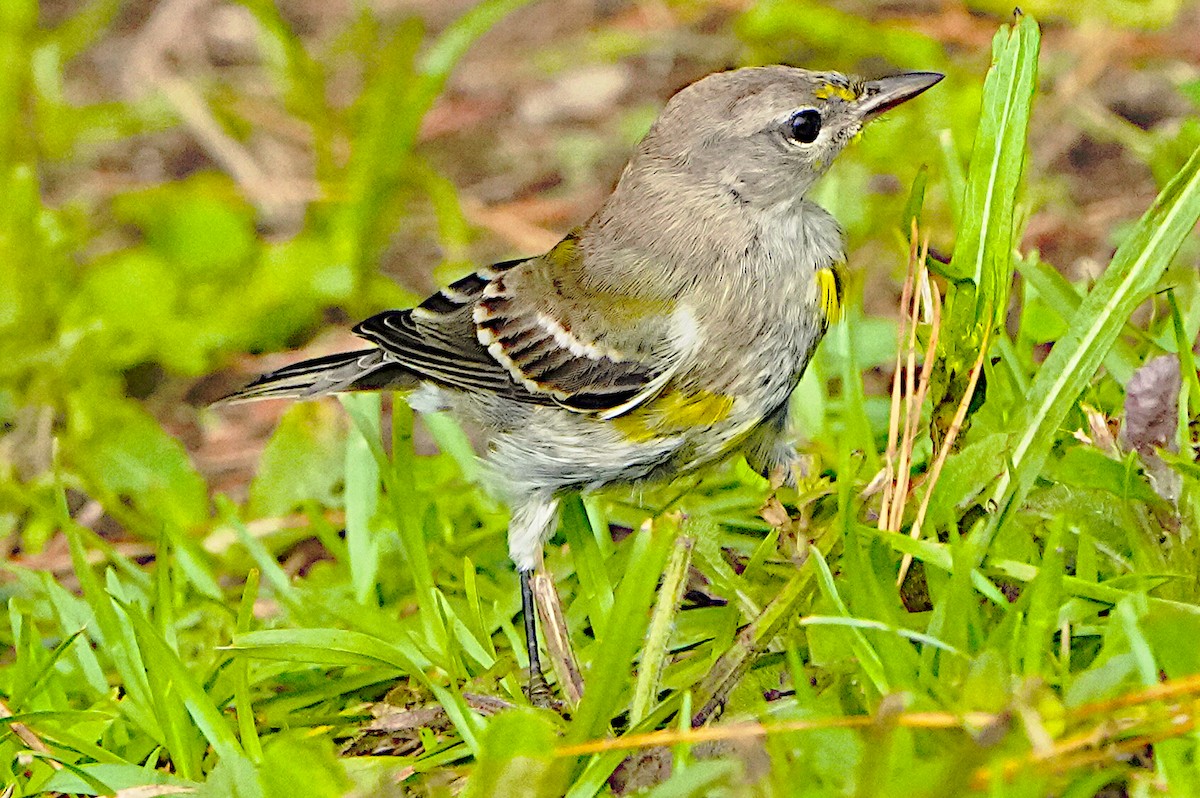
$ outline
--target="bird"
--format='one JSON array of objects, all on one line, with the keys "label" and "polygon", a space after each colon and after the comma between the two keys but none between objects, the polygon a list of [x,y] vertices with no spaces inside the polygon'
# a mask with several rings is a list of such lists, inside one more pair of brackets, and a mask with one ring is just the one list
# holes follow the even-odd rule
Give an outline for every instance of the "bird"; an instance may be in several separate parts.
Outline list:
[{"label": "bird", "polygon": [[536,703],[548,694],[539,656],[531,577],[542,561],[544,544],[556,530],[560,500],[572,492],[671,480],[741,454],[755,471],[794,483],[798,454],[789,442],[788,401],[824,334],[841,312],[846,251],[842,229],[830,213],[806,197],[812,187],[869,121],[926,91],[944,77],[937,72],[908,72],[870,80],[834,72],[779,65],[736,69],[710,74],[674,93],[635,150],[611,193],[595,212],[544,254],[487,265],[445,286],[412,308],[382,311],[352,328],[367,347],[292,364],[260,377],[221,402],[279,398],[306,399],[355,390],[401,392],[416,412],[446,411],[485,433],[483,480],[509,508],[508,549],[519,576],[529,668],[528,695]]}]

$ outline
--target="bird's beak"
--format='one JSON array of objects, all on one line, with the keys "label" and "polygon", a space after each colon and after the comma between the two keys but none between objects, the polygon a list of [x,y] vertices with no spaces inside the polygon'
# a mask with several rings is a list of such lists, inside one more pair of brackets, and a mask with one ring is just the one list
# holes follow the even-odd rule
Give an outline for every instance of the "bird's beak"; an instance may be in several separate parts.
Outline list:
[{"label": "bird's beak", "polygon": [[863,90],[856,103],[856,109],[864,121],[868,121],[918,95],[941,81],[945,75],[935,72],[910,72],[866,82]]}]

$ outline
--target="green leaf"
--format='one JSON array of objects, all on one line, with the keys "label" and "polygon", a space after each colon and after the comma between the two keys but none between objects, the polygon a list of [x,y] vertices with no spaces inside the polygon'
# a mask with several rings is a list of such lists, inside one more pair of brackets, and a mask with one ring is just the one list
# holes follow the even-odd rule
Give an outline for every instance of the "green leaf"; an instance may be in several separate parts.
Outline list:
[{"label": "green leaf", "polygon": [[380,566],[379,548],[373,524],[378,509],[381,486],[380,466],[372,453],[369,440],[381,440],[380,416],[381,410],[381,398],[377,393],[339,396],[344,406],[351,403],[360,406],[359,412],[364,420],[370,424],[370,429],[356,428],[350,432],[345,458],[346,549],[356,599],[361,603],[376,603],[373,599]]},{"label": "green leaf", "polygon": [[1028,123],[1036,86],[1040,33],[1036,22],[1030,16],[1019,16],[1014,26],[1003,26],[993,40],[993,64],[984,83],[981,116],[968,172],[963,218],[949,272],[957,279],[971,279],[976,289],[974,319],[977,324],[995,324],[1004,317],[1013,270],[1014,211],[1025,155]]},{"label": "green leaf", "polygon": [[263,787],[265,798],[296,798],[298,785],[304,785],[299,794],[305,798],[339,798],[348,794],[352,785],[336,752],[332,740],[326,737],[316,738],[305,732],[297,730],[274,735],[264,750],[264,760],[257,770]]},{"label": "green leaf", "polygon": [[953,281],[948,290],[938,349],[939,367],[934,370],[930,394],[934,406],[933,423],[935,441],[945,434],[955,410],[968,385],[970,368],[991,330],[1006,315],[1013,274],[1015,207],[1026,151],[1026,133],[1035,90],[1040,36],[1036,21],[1019,13],[1015,25],[1002,27],[993,40],[993,63],[985,80],[980,120],[967,176],[957,239],[951,263],[941,271]]},{"label": "green leaf", "polygon": [[404,649],[368,635],[352,631],[329,629],[296,629],[292,630],[260,630],[238,635],[228,650],[259,658],[315,664],[344,665],[388,666],[402,672],[413,674],[430,664],[414,647]]},{"label": "green leaf", "polygon": [[999,508],[977,538],[973,538],[977,564],[982,561],[990,541],[1009,513],[1020,505],[1039,473],[1056,439],[1056,433],[1113,344],[1129,316],[1155,289],[1159,279],[1200,217],[1200,149],[1196,150],[1185,166],[1166,187],[1119,248],[1110,265],[1074,315],[1068,334],[1056,344],[1031,384],[1021,422],[1015,426],[1019,433],[1010,451],[1011,470],[1001,477],[992,495]]},{"label": "green leaf", "polygon": [[176,725],[180,720],[175,706],[166,706],[168,702],[181,700],[195,725],[178,727],[174,738],[184,740],[198,729],[220,757],[244,757],[242,748],[225,717],[205,690],[202,684],[137,607],[128,603],[118,602],[132,625],[139,644],[142,648],[152,689],[159,707],[160,720],[166,725]]},{"label": "green leaf", "polygon": [[557,730],[546,713],[519,707],[502,714],[491,720],[483,737],[481,751],[462,798],[478,798],[509,795],[537,796],[546,794],[547,778],[557,740]]},{"label": "green leaf", "polygon": [[1154,652],[1154,656],[1168,677],[1175,679],[1190,676],[1200,672],[1200,649],[1189,645],[1181,645],[1179,641],[1200,639],[1200,616],[1170,606],[1152,605],[1150,610],[1142,620],[1142,632]]},{"label": "green leaf", "polygon": [[617,589],[606,627],[606,635],[596,643],[596,653],[589,667],[585,667],[584,680],[587,687],[567,735],[568,742],[580,742],[604,735],[611,720],[621,709],[619,702],[629,688],[631,668],[635,656],[642,643],[649,616],[649,606],[679,524],[666,519],[658,519],[649,533],[638,532],[625,544],[633,547],[629,554],[629,564]]},{"label": "green leaf", "polygon": [[947,458],[929,505],[928,518],[934,526],[947,526],[956,521],[962,508],[975,498],[1003,472],[1006,466],[1005,444],[1008,436],[1002,433],[994,433],[982,437]]},{"label": "green leaf", "polygon": [[1063,457],[1046,469],[1045,475],[1056,482],[1066,485],[1103,490],[1120,498],[1149,503],[1157,503],[1159,498],[1142,473],[1135,457],[1127,462],[1116,461],[1097,449],[1085,446],[1075,446],[1068,449]]},{"label": "green leaf", "polygon": [[[1045,308],[1055,313],[1061,321],[1063,328],[1055,330],[1054,335],[1045,337],[1044,341],[1057,340],[1065,333],[1067,324],[1084,299],[1080,294],[1056,268],[1040,260],[1036,253],[1018,260],[1017,267],[1022,277],[1035,289]],[[1140,363],[1140,358],[1130,345],[1118,339],[1104,361],[1109,372],[1124,385]],[[1124,333],[1143,339],[1145,334],[1126,322],[1123,329]]]},{"label": "green leaf", "polygon": [[90,491],[114,514],[122,513],[122,502],[128,502],[143,515],[156,534],[163,523],[188,531],[205,522],[208,516],[207,488],[204,481],[192,466],[182,445],[172,437],[138,404],[130,400],[80,391],[68,398],[68,433],[63,439],[63,459],[85,477]]},{"label": "green leaf", "polygon": [[[168,785],[184,788],[195,788],[197,784],[160,771],[148,770],[141,766],[132,764],[92,763],[79,766],[80,771],[114,791],[125,790],[152,785]],[[77,774],[68,770],[59,770],[41,788],[47,792],[52,792],[91,795],[97,794],[90,783]]]},{"label": "green leaf", "polygon": [[325,506],[337,506],[342,503],[338,488],[342,482],[346,447],[347,426],[344,418],[333,403],[315,401],[296,403],[286,411],[262,454],[258,472],[250,488],[250,513],[259,517],[281,516],[293,512],[306,502],[314,501]]}]

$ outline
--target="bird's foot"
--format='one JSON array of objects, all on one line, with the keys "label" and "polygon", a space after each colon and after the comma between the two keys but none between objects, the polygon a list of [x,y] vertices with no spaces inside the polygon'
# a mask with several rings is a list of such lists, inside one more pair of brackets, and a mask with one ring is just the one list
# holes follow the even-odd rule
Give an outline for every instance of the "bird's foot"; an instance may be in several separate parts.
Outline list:
[{"label": "bird's foot", "polygon": [[546,709],[554,709],[556,704],[553,693],[543,674],[540,670],[533,670],[530,675],[526,688],[526,695],[533,706]]}]

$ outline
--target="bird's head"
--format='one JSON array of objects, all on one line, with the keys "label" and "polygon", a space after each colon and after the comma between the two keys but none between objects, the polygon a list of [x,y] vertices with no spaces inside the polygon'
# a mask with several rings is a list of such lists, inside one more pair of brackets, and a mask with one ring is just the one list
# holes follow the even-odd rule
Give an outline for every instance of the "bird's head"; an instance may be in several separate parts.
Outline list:
[{"label": "bird's head", "polygon": [[707,194],[715,194],[743,205],[766,207],[799,199],[828,168],[834,159],[871,119],[927,90],[942,79],[941,73],[913,72],[868,81],[834,72],[817,72],[780,65],[735,70],[711,75],[681,90],[671,99],[641,144],[630,168],[650,172],[670,173]]}]

